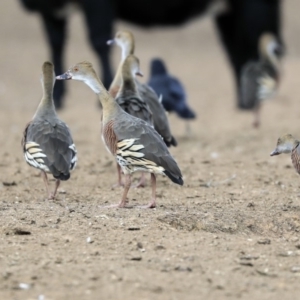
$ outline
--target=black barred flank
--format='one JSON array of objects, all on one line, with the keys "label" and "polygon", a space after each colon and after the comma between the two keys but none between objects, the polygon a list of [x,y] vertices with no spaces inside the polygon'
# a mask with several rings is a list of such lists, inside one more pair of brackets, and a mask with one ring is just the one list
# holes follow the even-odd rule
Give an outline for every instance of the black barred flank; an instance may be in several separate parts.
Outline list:
[{"label": "black barred flank", "polygon": [[173,174],[166,170],[164,172],[173,182],[177,184],[182,185],[184,184],[184,182],[182,178],[183,177],[177,177],[173,175]]}]

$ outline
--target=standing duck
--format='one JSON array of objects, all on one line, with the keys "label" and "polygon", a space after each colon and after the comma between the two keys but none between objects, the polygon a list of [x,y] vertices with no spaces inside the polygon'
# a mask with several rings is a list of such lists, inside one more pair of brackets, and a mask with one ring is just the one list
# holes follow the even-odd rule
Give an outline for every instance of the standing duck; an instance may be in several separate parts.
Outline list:
[{"label": "standing duck", "polygon": [[240,97],[244,107],[251,109],[253,109],[255,116],[253,126],[257,128],[260,124],[260,118],[259,114],[262,101],[272,97],[276,92],[279,82],[279,59],[281,48],[275,36],[270,33],[263,33],[259,40],[259,48],[260,60],[256,62],[249,62],[243,67],[241,75],[241,84]]},{"label": "standing duck", "polygon": [[[55,82],[54,65],[49,62],[45,62],[42,67],[42,77],[43,97],[32,120],[27,125],[25,129],[22,141],[22,145],[25,159],[27,163],[31,166],[41,170],[43,179],[46,187],[48,199],[54,199],[61,180],[65,181],[70,178],[70,171],[74,169],[77,161],[76,150],[69,128],[64,122],[60,120],[56,113],[53,100],[53,87]],[[47,173],[51,173],[56,180],[54,191],[50,193],[48,181]]]},{"label": "standing duck", "polygon": [[176,184],[183,185],[181,172],[177,164],[171,155],[161,137],[151,125],[143,120],[130,115],[123,110],[112,97],[104,87],[93,68],[92,64],[88,62],[81,62],[72,67],[65,73],[55,78],[65,80],[72,79],[82,81],[90,87],[98,96],[103,108],[102,127],[102,138],[107,149],[115,158],[125,175],[125,182],[123,195],[121,201],[116,206],[122,208],[126,206],[127,202],[127,196],[131,183],[131,173],[139,171],[151,173],[152,196],[150,202],[146,207],[151,208],[156,207],[156,174],[166,175]]},{"label": "standing duck", "polygon": [[[160,100],[154,90],[150,86],[146,84],[142,84],[136,80],[138,91],[141,97],[148,105],[153,115],[154,128],[156,129],[159,134],[163,137],[164,141],[168,147],[172,146],[177,146],[177,141],[172,135],[170,129],[168,120],[163,106]],[[116,34],[114,39],[107,42],[109,45],[116,44],[122,49],[122,54],[118,69],[114,79],[109,89],[109,91],[113,97],[115,97],[120,87],[122,79],[121,74],[122,65],[126,57],[131,54],[134,54],[135,44],[134,37],[132,33],[128,31],[120,31],[116,33]]]},{"label": "standing duck", "polygon": [[[149,107],[145,102],[139,95],[135,81],[135,75],[143,76],[140,70],[139,66],[139,62],[138,58],[133,55],[128,55],[123,63],[121,76],[122,78],[122,82],[119,90],[116,96],[115,101],[119,104],[122,109],[131,115],[139,118],[145,121],[153,127],[153,121],[152,114]],[[121,175],[121,170],[119,164],[117,164],[118,176],[118,181],[117,186],[122,186]],[[145,178],[143,172],[140,180],[136,187],[140,187],[145,185]]]},{"label": "standing duck", "polygon": [[293,165],[298,174],[300,174],[300,146],[299,148],[300,141],[296,139],[290,134],[286,134],[278,139],[277,144],[277,145],[274,151],[272,151],[270,155],[273,156],[278,155],[284,153],[291,153],[291,157]]}]

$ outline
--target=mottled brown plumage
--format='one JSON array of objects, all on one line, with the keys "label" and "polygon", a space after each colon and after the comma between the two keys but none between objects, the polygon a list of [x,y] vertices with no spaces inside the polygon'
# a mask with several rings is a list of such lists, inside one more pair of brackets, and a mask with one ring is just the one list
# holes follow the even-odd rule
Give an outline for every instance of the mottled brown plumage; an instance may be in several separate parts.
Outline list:
[{"label": "mottled brown plumage", "polygon": [[153,121],[152,114],[149,107],[145,101],[140,97],[135,80],[135,75],[142,75],[139,68],[139,62],[138,58],[133,55],[128,55],[124,61],[122,68],[122,81],[120,89],[115,99],[115,100],[120,106],[125,111],[130,114],[143,120],[152,125],[153,125]]},{"label": "mottled brown plumage", "polygon": [[[73,79],[85,82],[98,95],[103,107],[102,132],[104,142],[107,148],[117,161],[125,175],[125,186],[123,196],[121,202],[116,206],[121,207],[125,207],[127,202],[127,195],[131,182],[131,174],[137,171],[150,172],[152,180],[152,197],[148,207],[152,208],[156,206],[156,196],[155,198],[156,183],[155,174],[167,175],[172,181],[180,185],[183,185],[181,172],[177,164],[169,152],[161,137],[151,125],[143,120],[130,115],[121,108],[106,90],[89,62],[82,62],[69,69],[65,74],[56,77],[59,79]],[[114,143],[115,139],[117,142],[117,149],[115,152]]]},{"label": "mottled brown plumage", "polygon": [[102,135],[104,139],[104,142],[111,154],[116,155],[117,149],[117,139],[113,129],[114,124],[114,120],[111,120],[105,124],[103,128],[103,132]]},{"label": "mottled brown plumage", "polygon": [[[53,86],[55,81],[54,68],[50,62],[45,62],[42,67],[43,71],[42,79],[43,91],[43,97],[33,118],[27,125],[24,131],[22,142],[23,151],[26,162],[31,166],[41,170],[47,191],[47,195],[49,199],[53,199],[61,180],[68,180],[70,177],[70,171],[75,167],[77,160],[76,153],[76,149],[72,139],[70,131],[66,124],[57,117],[54,106],[52,96]],[[56,180],[56,185],[53,193],[49,192],[47,176],[46,173],[51,173]]]},{"label": "mottled brown plumage", "polygon": [[[172,136],[169,124],[168,119],[163,106],[161,102],[156,94],[152,88],[146,84],[142,84],[136,79],[137,88],[140,96],[147,104],[152,112],[154,127],[157,131],[162,137],[168,147],[172,145],[177,147],[177,140]],[[115,93],[121,85],[122,79],[121,71],[122,69],[122,65],[128,55],[134,54],[135,43],[133,34],[128,31],[118,31],[114,39],[108,42],[110,44],[117,44],[122,50],[122,55],[120,63],[117,72],[109,90],[112,96],[115,97]]]}]

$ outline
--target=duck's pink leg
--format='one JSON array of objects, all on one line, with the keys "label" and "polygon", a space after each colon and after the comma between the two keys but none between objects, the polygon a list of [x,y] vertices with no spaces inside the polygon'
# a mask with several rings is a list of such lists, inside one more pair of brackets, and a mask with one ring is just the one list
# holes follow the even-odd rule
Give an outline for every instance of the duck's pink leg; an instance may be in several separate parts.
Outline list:
[{"label": "duck's pink leg", "polygon": [[152,172],[151,174],[151,178],[152,194],[151,201],[147,206],[147,208],[155,208],[156,206],[156,177]]},{"label": "duck's pink leg", "polygon": [[117,169],[118,179],[117,183],[112,186],[112,189],[119,187],[123,187],[124,186],[124,182],[122,180],[122,173],[120,165],[117,162]]}]

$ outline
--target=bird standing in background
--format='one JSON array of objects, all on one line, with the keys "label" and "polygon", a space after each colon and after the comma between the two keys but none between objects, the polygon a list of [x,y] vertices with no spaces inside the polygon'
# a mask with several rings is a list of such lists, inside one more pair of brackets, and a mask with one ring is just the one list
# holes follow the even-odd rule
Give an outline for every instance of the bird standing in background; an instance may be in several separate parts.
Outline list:
[{"label": "bird standing in background", "polygon": [[162,138],[150,124],[125,112],[117,103],[104,87],[90,62],[81,62],[72,67],[65,73],[55,78],[62,80],[72,79],[82,81],[90,87],[98,96],[103,108],[102,129],[102,139],[107,149],[115,158],[125,175],[125,182],[123,195],[120,203],[114,206],[122,208],[127,206],[127,195],[131,185],[131,174],[138,171],[147,172],[151,173],[152,195],[151,200],[146,207],[151,208],[156,207],[156,174],[166,175],[175,183],[183,186],[182,174],[176,162],[170,154]]},{"label": "bird standing in background", "polygon": [[[74,169],[77,161],[76,150],[69,128],[64,122],[60,120],[56,113],[53,100],[53,89],[55,81],[54,66],[49,62],[45,62],[42,67],[42,77],[43,97],[33,118],[27,125],[25,129],[22,141],[22,145],[25,159],[28,164],[33,167],[41,170],[43,179],[46,187],[48,199],[54,199],[61,180],[65,181],[70,178],[70,171]],[[50,193],[47,175],[46,173],[51,173],[56,180],[54,191]]]},{"label": "bird standing in background", "polygon": [[190,109],[187,103],[186,94],[184,89],[182,85],[178,79],[170,75],[167,70],[165,64],[162,59],[155,58],[151,62],[151,67],[150,78],[148,84],[158,95],[162,95],[162,103],[166,111],[171,112],[176,112],[180,118],[189,120],[194,119],[196,115],[193,110]]},{"label": "bird standing in background", "polygon": [[286,134],[278,139],[276,148],[272,151],[270,155],[273,156],[278,155],[284,153],[291,153],[291,157],[293,165],[298,174],[300,174],[300,146],[299,148],[300,141],[296,139],[290,134]]},{"label": "bird standing in background", "polygon": [[[135,75],[143,76],[140,70],[139,61],[137,57],[133,55],[128,55],[123,63],[121,73],[122,81],[118,92],[116,96],[115,100],[120,106],[123,110],[131,115],[141,119],[145,121],[153,127],[153,119],[152,114],[149,107],[145,101],[140,97],[135,80]],[[118,181],[116,186],[120,186],[123,185],[121,178],[121,169],[118,163],[117,165],[118,175]],[[145,186],[145,177],[143,172],[141,178],[139,182],[135,187],[141,187]]]},{"label": "bird standing in background", "polygon": [[[141,97],[148,105],[152,113],[153,117],[154,127],[157,131],[163,138],[167,146],[169,147],[172,145],[177,147],[177,140],[172,136],[167,116],[165,112],[164,108],[156,94],[151,87],[146,84],[141,84],[137,79],[136,81],[138,91]],[[135,47],[135,43],[133,34],[129,31],[123,31],[117,32],[114,39],[107,42],[110,45],[117,44],[121,48],[122,52],[121,60],[117,71],[113,81],[109,89],[110,94],[115,97],[120,87],[122,78],[121,77],[121,71],[122,65],[127,56],[134,53]]]},{"label": "bird standing in background", "polygon": [[280,56],[282,55],[281,46],[275,36],[270,33],[263,33],[259,40],[259,48],[260,60],[256,62],[249,62],[242,68],[240,92],[240,101],[245,108],[251,109],[254,111],[255,117],[253,124],[254,128],[260,126],[260,110],[262,101],[263,101],[274,96],[278,87],[280,75]]}]

